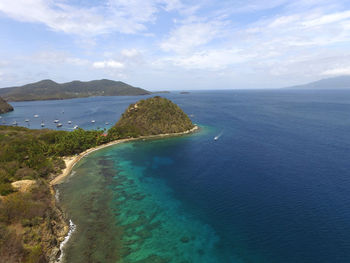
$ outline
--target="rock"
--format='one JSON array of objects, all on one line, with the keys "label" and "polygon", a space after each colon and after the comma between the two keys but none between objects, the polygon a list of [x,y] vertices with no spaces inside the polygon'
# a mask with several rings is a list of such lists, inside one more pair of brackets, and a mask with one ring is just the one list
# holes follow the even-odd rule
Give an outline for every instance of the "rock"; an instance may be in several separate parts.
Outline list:
[{"label": "rock", "polygon": [[190,238],[186,236],[184,236],[180,239],[182,243],[188,243],[190,239]]},{"label": "rock", "polygon": [[48,259],[49,263],[56,263],[61,253],[60,249],[56,247],[54,247],[51,251],[49,257],[48,255]]}]

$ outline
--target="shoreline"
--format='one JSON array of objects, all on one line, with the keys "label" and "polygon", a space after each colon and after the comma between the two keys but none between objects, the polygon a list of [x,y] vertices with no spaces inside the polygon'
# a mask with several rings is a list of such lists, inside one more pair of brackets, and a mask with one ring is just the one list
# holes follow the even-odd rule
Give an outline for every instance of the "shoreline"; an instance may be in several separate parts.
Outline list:
[{"label": "shoreline", "polygon": [[[120,139],[101,145],[91,148],[75,156],[69,156],[63,157],[66,167],[61,174],[52,179],[49,183],[51,193],[54,199],[54,206],[58,209],[58,200],[56,200],[56,193],[55,186],[63,182],[63,181],[71,172],[74,166],[83,158],[91,153],[104,148],[122,143],[140,140],[158,139],[162,138],[179,136],[193,133],[199,130],[199,126],[195,125],[192,129],[183,132],[177,133],[173,133],[154,135],[142,136],[135,138]],[[59,258],[56,259],[55,263],[63,263],[63,254],[64,256],[63,250],[66,244],[69,240],[72,235],[75,231],[76,227],[70,219],[66,218],[66,225],[68,229],[68,233],[65,234],[64,240],[59,243]],[[69,225],[67,224],[69,219]]]},{"label": "shoreline", "polygon": [[139,140],[142,139],[155,139],[169,137],[179,136],[193,133],[199,130],[199,126],[195,125],[192,129],[182,132],[176,133],[171,133],[155,135],[139,136],[141,137],[133,138],[121,139],[117,140],[101,145],[88,149],[81,153],[75,156],[69,156],[63,157],[63,159],[67,167],[63,169],[62,173],[54,178],[49,182],[50,186],[54,186],[61,183],[65,177],[66,178],[69,175],[74,166],[83,158],[91,153],[104,148],[122,143]]}]

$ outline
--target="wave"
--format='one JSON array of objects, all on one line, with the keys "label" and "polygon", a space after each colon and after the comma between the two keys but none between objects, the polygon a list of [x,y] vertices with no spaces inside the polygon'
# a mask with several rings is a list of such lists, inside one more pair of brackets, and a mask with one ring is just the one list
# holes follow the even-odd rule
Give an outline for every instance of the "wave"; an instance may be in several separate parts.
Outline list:
[{"label": "wave", "polygon": [[62,260],[64,255],[63,250],[64,247],[69,240],[71,236],[75,231],[76,230],[76,226],[72,221],[70,218],[69,223],[69,229],[68,233],[65,238],[61,243],[60,245],[60,249],[61,253],[59,258],[57,262],[59,263],[63,263],[63,261]]}]

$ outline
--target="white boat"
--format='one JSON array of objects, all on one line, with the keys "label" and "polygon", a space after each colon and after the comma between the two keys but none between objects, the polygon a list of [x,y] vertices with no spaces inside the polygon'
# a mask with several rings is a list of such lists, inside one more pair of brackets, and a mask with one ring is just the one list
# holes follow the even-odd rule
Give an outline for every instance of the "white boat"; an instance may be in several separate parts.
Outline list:
[{"label": "white boat", "polygon": [[59,123],[59,121],[60,120],[56,119],[55,118],[54,123]]},{"label": "white boat", "polygon": [[41,122],[41,127],[44,127],[45,125],[45,123],[43,122]]},{"label": "white boat", "polygon": [[25,119],[25,122],[29,122],[29,119]]},{"label": "white boat", "polygon": [[105,125],[109,125],[109,122],[106,122]]},{"label": "white boat", "polygon": [[62,124],[61,123],[57,123],[56,127],[62,127]]},{"label": "white boat", "polygon": [[219,136],[215,136],[214,139],[215,141],[219,139]]},{"label": "white boat", "polygon": [[68,124],[72,124],[72,121],[68,121]]},{"label": "white boat", "polygon": [[16,125],[18,125],[17,121],[13,121],[12,125],[18,126]]},{"label": "white boat", "polygon": [[34,118],[38,118],[40,116],[36,114],[35,113]]},{"label": "white boat", "polygon": [[91,120],[91,123],[95,123],[95,120]]},{"label": "white boat", "polygon": [[78,127],[78,125],[76,125],[72,128],[75,129],[79,128]]}]

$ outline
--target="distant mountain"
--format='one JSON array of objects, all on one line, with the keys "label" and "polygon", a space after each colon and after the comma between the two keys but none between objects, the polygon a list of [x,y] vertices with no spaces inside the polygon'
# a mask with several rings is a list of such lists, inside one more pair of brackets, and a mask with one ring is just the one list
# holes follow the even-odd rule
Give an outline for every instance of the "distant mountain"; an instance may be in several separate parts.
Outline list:
[{"label": "distant mountain", "polygon": [[306,84],[288,87],[286,88],[295,89],[346,89],[350,88],[350,76],[341,76],[337,77],[324,79]]},{"label": "distant mountain", "polygon": [[44,80],[22,86],[5,88],[0,89],[0,94],[6,101],[20,101],[43,100],[68,99],[75,98],[98,96],[118,96],[141,95],[152,94],[144,89],[134,87],[123,82],[104,79],[100,80],[95,80],[86,82],[78,81],[74,81],[60,84],[50,80]]},{"label": "distant mountain", "polygon": [[0,97],[0,114],[5,113],[11,111],[13,111],[14,110],[12,106],[7,103],[4,99]]}]

